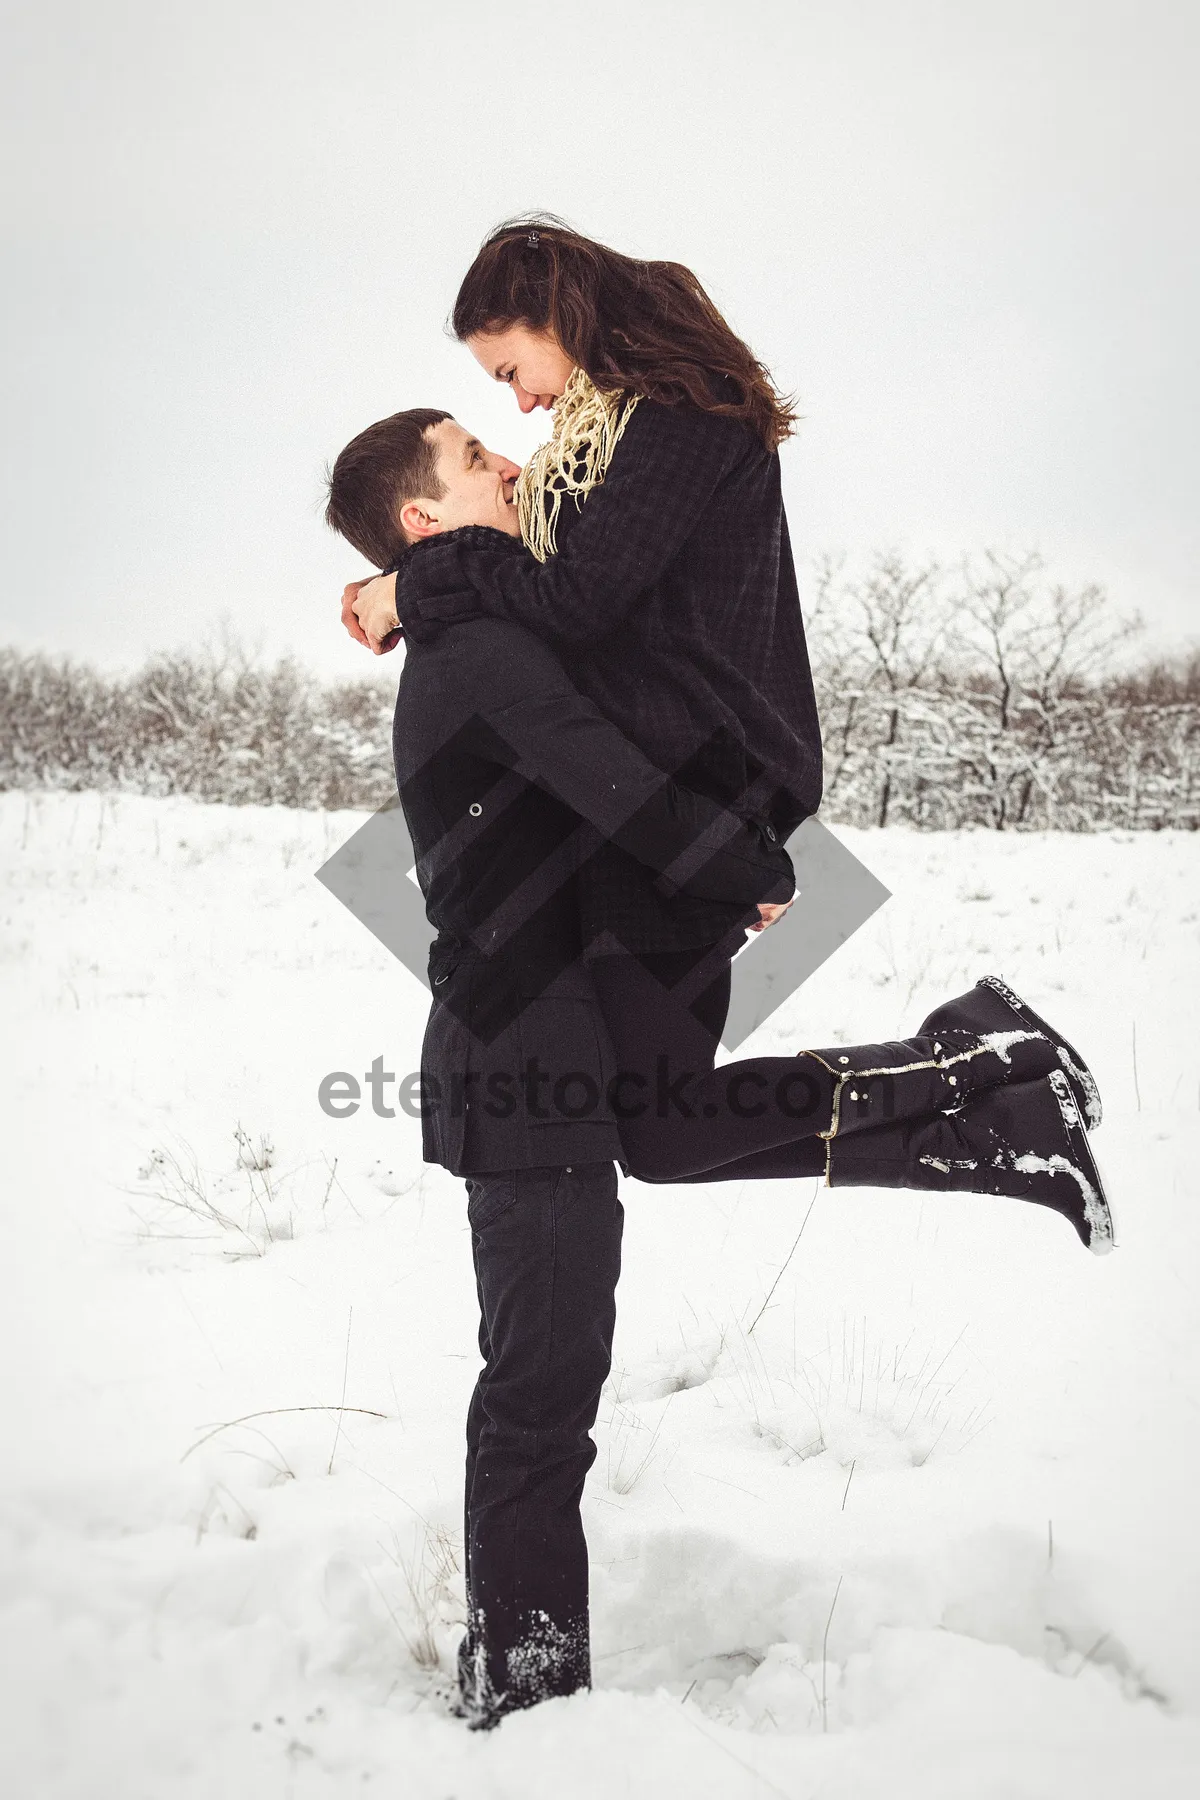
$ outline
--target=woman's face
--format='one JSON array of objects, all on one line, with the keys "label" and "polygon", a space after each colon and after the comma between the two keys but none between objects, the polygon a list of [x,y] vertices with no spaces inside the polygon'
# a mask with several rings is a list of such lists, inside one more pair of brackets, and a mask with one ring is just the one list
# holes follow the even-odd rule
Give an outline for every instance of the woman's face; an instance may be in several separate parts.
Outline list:
[{"label": "woman's face", "polygon": [[518,323],[499,330],[476,333],[466,340],[471,353],[488,374],[512,387],[521,411],[526,414],[539,407],[549,410],[564,390],[575,365],[551,331]]}]

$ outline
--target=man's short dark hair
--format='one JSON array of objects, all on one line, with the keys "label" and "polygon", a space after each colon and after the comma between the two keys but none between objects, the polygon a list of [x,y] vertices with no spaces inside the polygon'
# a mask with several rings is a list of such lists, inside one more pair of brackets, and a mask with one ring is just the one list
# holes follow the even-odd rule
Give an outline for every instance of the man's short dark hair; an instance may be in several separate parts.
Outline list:
[{"label": "man's short dark hair", "polygon": [[395,563],[408,545],[399,518],[401,507],[414,498],[440,499],[446,491],[437,474],[437,447],[425,433],[452,415],[436,409],[418,408],[397,413],[368,427],[340,451],[328,479],[328,501],[325,511],[326,523],[351,543],[374,566],[382,570]]}]

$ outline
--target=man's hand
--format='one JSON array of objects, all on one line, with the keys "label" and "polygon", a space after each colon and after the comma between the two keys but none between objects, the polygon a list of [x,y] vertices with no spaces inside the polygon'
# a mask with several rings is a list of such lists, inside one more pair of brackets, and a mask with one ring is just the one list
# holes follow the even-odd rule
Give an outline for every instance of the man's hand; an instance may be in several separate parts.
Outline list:
[{"label": "man's hand", "polygon": [[351,635],[378,656],[394,648],[401,635],[395,604],[396,592],[396,577],[395,573],[348,584],[343,593],[342,620]]},{"label": "man's hand", "polygon": [[794,902],[794,898],[786,903],[761,903],[757,906],[761,922],[748,928],[751,933],[758,933],[766,929],[784,915]]},{"label": "man's hand", "polygon": [[366,578],[347,584],[343,591],[341,613],[342,623],[354,639],[365,647],[369,647],[367,638],[360,625],[354,610],[354,605],[361,590],[368,586],[372,578]]}]

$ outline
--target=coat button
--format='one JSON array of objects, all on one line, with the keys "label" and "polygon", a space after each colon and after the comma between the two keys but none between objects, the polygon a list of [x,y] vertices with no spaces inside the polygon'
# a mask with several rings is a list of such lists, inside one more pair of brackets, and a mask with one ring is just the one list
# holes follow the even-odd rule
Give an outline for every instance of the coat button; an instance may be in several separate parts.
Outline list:
[{"label": "coat button", "polygon": [[766,835],[769,841],[773,843],[777,841],[777,835],[773,827],[768,824],[766,827]]},{"label": "coat button", "polygon": [[482,812],[482,808],[481,803],[471,803],[468,810],[471,815],[476,817],[480,816]]}]

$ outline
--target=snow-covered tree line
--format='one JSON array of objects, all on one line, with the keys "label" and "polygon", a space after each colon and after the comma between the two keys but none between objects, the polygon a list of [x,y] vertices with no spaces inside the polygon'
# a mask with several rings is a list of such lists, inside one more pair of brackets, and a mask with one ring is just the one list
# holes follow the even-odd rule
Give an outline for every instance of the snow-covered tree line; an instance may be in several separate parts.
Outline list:
[{"label": "snow-covered tree line", "polygon": [[147,794],[182,794],[228,804],[277,804],[308,808],[376,807],[395,791],[389,751],[392,697],[379,681],[326,683],[290,658],[262,667],[228,647],[220,651],[180,651],[155,656],[130,676],[101,672],[89,664],[0,650],[0,699],[4,723],[0,746],[0,788],[114,789]]},{"label": "snow-covered tree line", "polygon": [[932,561],[913,564],[896,554],[879,554],[865,572],[851,573],[834,558],[818,563],[806,616],[826,749],[825,813],[832,819],[866,826],[902,822],[929,828],[980,825],[996,829],[1196,828],[1200,823],[1200,650],[1168,661],[1130,661],[1141,621],[1116,616],[1102,588],[1072,588],[1046,580],[1040,556],[1013,557],[989,551],[950,570]]},{"label": "snow-covered tree line", "polygon": [[[1050,583],[1036,554],[1017,559],[990,551],[953,569],[888,553],[858,572],[831,558],[819,562],[807,591],[806,618],[827,750],[824,818],[855,825],[1077,829],[1200,827],[1200,651],[1156,663],[1129,659],[1139,623],[1116,618],[1102,589]],[[370,680],[329,683],[289,659],[264,667],[228,644],[223,650],[156,655],[133,675],[106,674],[84,663],[10,650],[0,652],[0,787],[112,788],[143,793],[183,793],[210,801],[329,808],[378,806],[391,794],[390,719],[394,686],[380,670]]]}]

